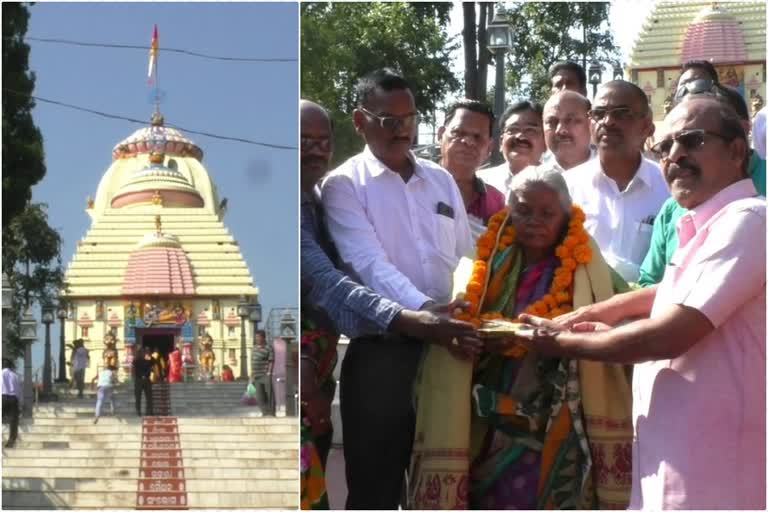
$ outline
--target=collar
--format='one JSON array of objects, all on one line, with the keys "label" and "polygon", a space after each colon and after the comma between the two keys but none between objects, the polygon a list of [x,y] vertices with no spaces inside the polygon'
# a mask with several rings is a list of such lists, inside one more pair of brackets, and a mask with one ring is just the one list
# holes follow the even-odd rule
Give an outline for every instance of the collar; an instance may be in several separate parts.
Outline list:
[{"label": "collar", "polygon": [[747,178],[738,181],[721,190],[705,202],[693,209],[688,211],[683,217],[690,216],[696,231],[698,231],[719,211],[728,204],[737,200],[755,196],[757,195],[757,191],[751,180]]},{"label": "collar", "polygon": [[[368,145],[366,145],[362,153],[363,157],[370,165],[370,172],[371,176],[376,177],[387,171],[391,173],[398,174],[387,166],[373,154]],[[422,168],[418,163],[413,153],[409,150],[407,157],[413,165],[414,175],[420,178],[426,178]]]},{"label": "collar", "polygon": [[[630,190],[638,180],[648,187],[652,187],[652,175],[653,169],[649,161],[640,153],[640,161],[633,177],[630,181],[628,187],[623,192]],[[594,159],[590,159],[585,163],[596,162],[592,168],[592,180],[593,184],[597,184],[597,181],[601,179],[608,180],[612,182],[615,181],[606,174],[598,154],[596,154]]]}]

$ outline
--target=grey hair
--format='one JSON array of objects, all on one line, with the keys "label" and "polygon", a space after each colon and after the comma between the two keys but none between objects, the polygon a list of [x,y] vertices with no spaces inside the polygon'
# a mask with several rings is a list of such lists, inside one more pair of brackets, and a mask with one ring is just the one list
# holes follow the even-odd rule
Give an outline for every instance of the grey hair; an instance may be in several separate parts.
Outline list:
[{"label": "grey hair", "polygon": [[566,215],[570,217],[572,204],[572,200],[565,179],[552,163],[535,166],[528,166],[514,176],[511,183],[511,190],[508,203],[510,207],[514,208],[517,198],[517,193],[528,189],[531,185],[538,184],[542,184],[556,192]]}]

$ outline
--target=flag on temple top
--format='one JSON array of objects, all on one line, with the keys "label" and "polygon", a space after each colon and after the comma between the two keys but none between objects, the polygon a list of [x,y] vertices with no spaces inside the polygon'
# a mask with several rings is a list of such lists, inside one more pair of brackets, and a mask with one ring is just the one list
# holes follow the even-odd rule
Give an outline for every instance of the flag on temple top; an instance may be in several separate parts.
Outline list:
[{"label": "flag on temple top", "polygon": [[157,56],[158,48],[158,31],[157,26],[155,23],[154,30],[150,50],[149,66],[148,71],[148,82],[151,86],[153,82],[153,75],[156,75]]}]

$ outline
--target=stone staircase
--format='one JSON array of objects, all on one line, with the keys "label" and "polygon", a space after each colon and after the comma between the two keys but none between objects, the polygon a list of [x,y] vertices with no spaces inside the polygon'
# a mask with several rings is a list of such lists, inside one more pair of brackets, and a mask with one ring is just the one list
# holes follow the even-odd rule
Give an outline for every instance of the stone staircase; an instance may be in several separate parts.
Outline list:
[{"label": "stone staircase", "polygon": [[[16,447],[2,451],[2,509],[100,508],[138,508],[138,490],[149,476],[160,478],[153,489],[160,498],[164,490],[180,487],[186,492],[185,503],[175,507],[163,506],[148,507],[145,500],[142,508],[218,508],[249,508],[298,509],[298,420],[293,417],[282,418],[262,417],[257,407],[241,406],[239,400],[245,387],[240,383],[194,383],[171,384],[171,417],[154,419],[136,417],[131,386],[121,385],[116,391],[117,407],[115,416],[102,416],[97,424],[93,424],[94,392],[87,392],[84,400],[65,395],[60,402],[37,405],[33,418],[21,420]],[[142,449],[157,448],[165,445],[151,444],[145,436],[144,422],[165,421],[175,417],[176,439],[180,450],[182,465],[174,470],[140,474]],[[8,426],[3,425],[5,440]]]}]

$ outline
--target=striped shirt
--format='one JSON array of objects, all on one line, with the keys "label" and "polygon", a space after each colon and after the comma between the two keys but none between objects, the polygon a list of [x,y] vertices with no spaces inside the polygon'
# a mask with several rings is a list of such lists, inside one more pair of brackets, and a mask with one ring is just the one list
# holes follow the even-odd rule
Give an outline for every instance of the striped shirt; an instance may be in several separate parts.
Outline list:
[{"label": "striped shirt", "polygon": [[269,374],[274,357],[274,352],[272,347],[266,343],[262,345],[254,345],[253,350],[252,373],[252,378],[257,378],[265,376]]},{"label": "striped shirt", "polygon": [[314,320],[318,327],[331,331],[345,334],[351,338],[383,333],[393,319],[404,307],[377,294],[370,289],[355,282],[335,267],[333,260],[336,256],[335,250],[324,226],[322,216],[322,207],[315,198],[302,193],[301,210],[301,282],[302,316]]}]

